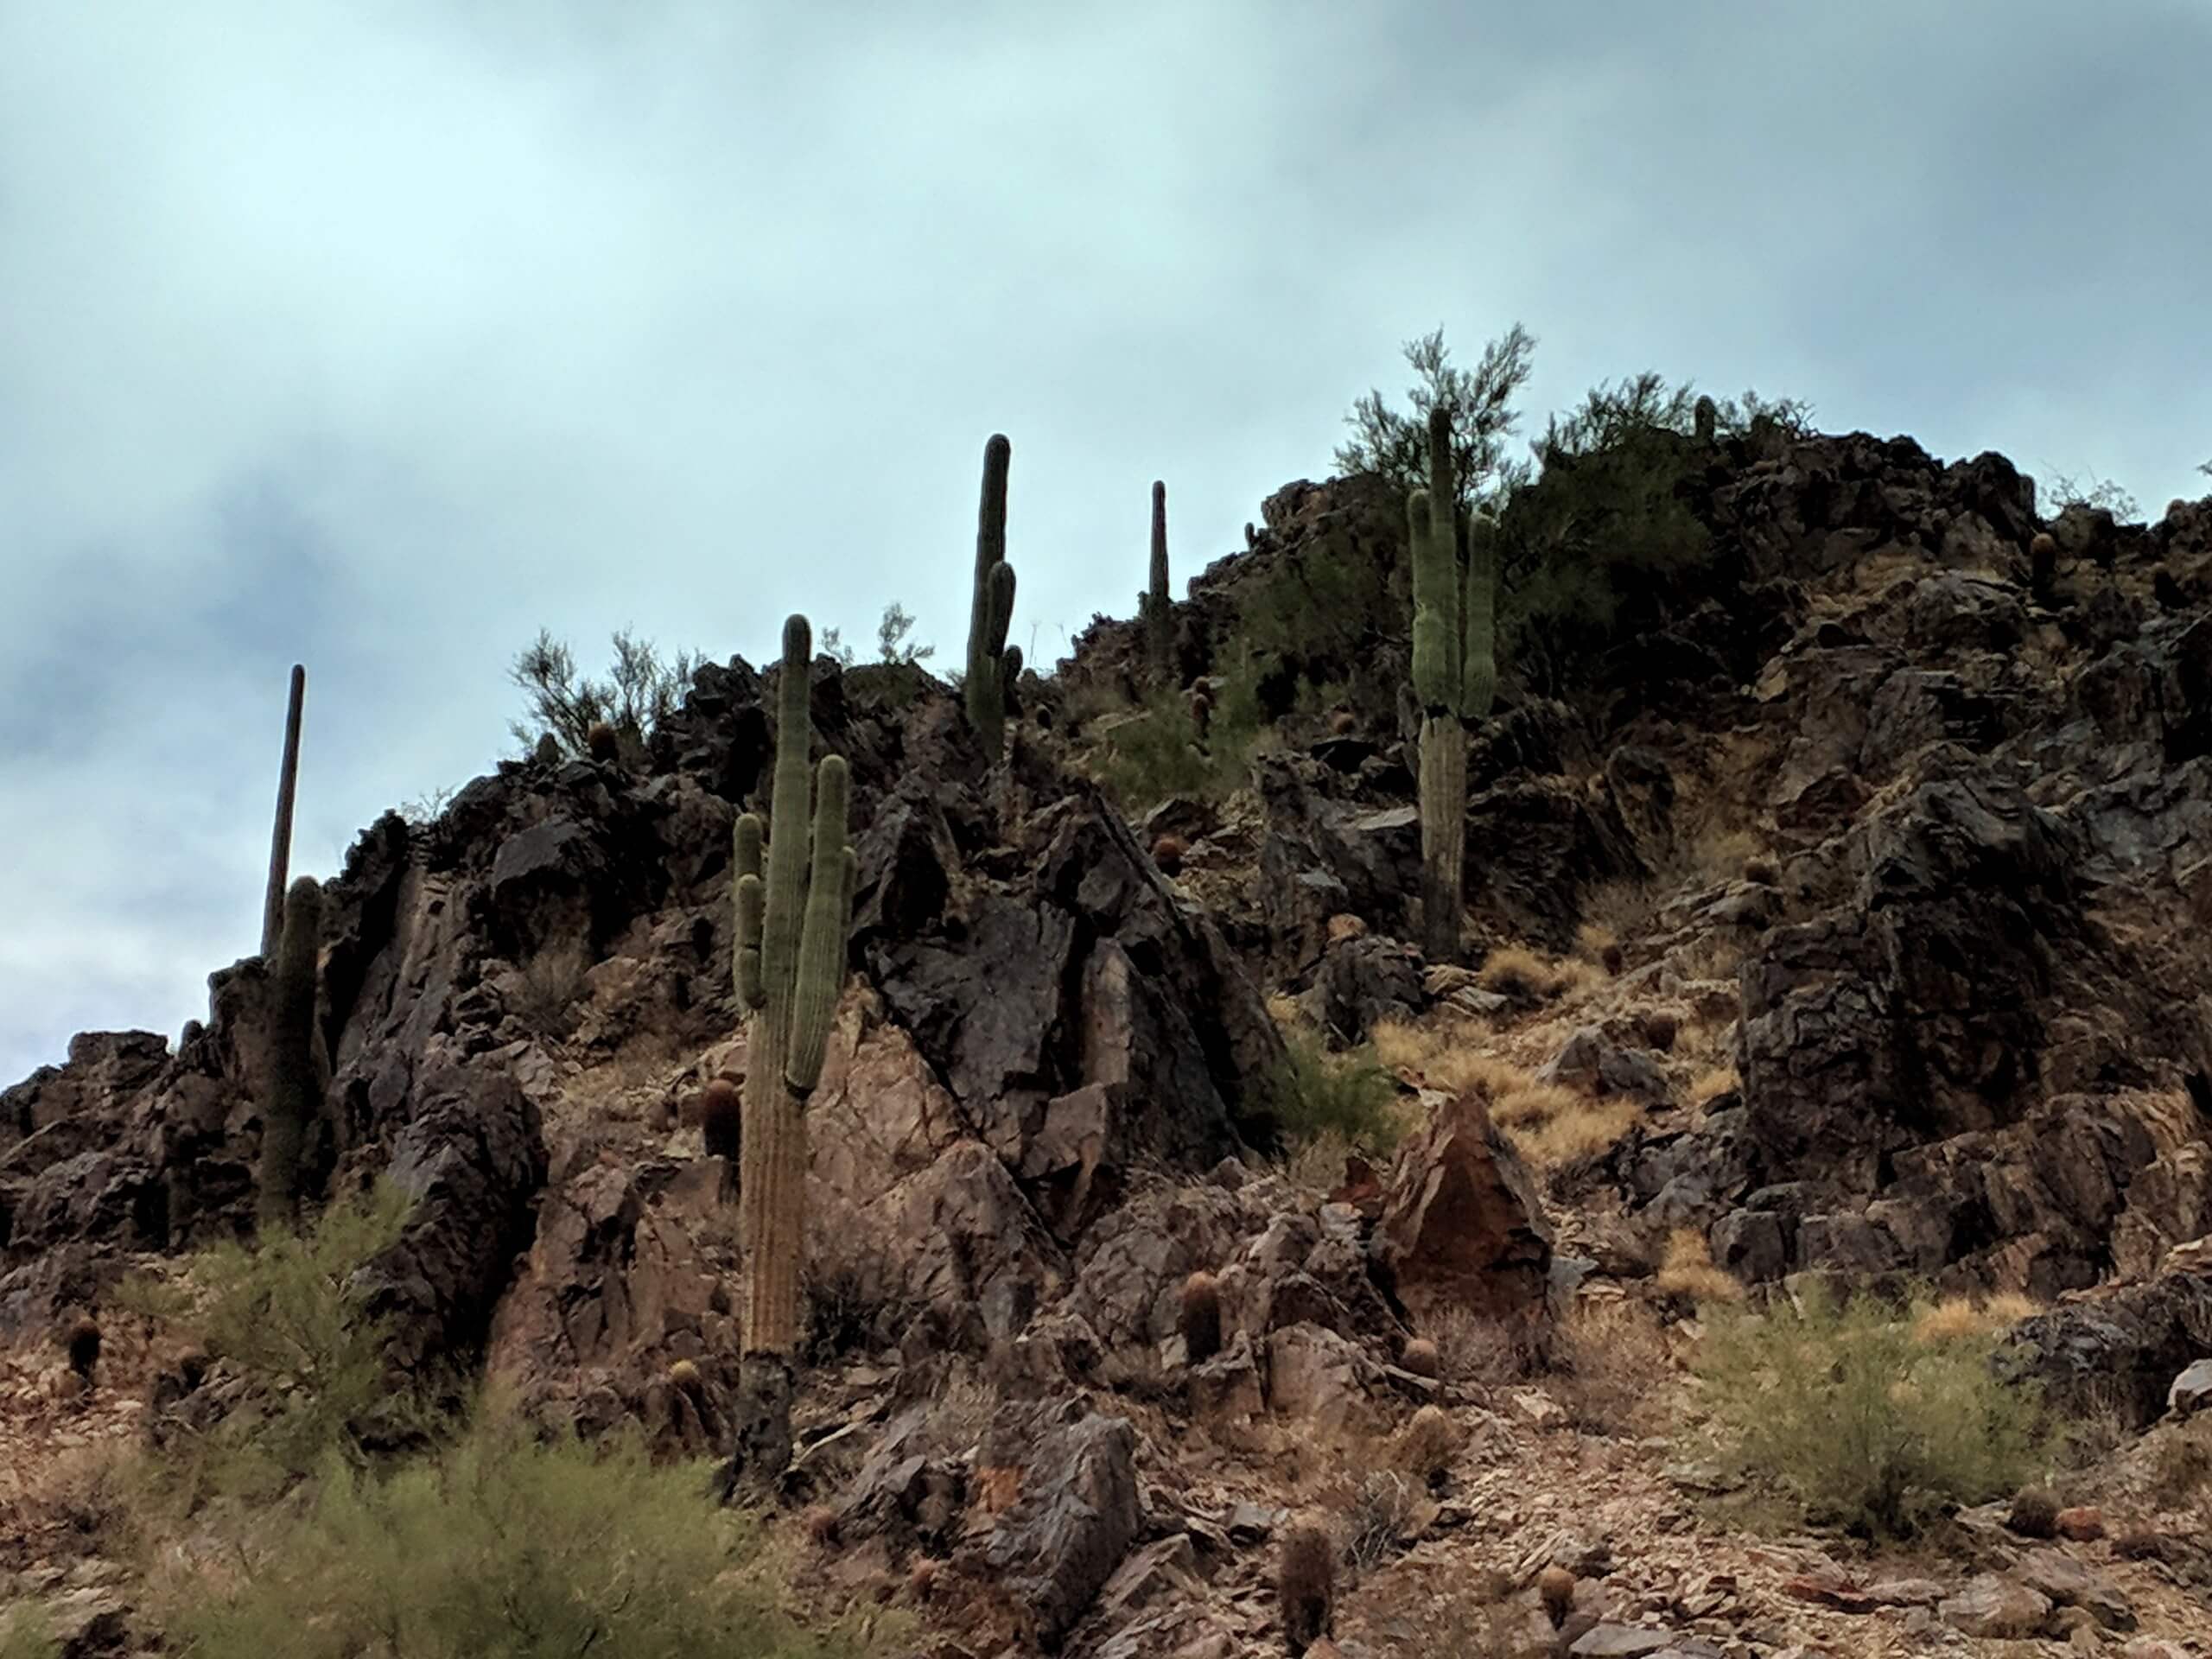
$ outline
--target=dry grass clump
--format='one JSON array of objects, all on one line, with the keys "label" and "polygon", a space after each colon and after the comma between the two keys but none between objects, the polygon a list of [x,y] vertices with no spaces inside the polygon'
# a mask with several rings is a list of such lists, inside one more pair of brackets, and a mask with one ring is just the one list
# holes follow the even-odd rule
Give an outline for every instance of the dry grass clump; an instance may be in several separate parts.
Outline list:
[{"label": "dry grass clump", "polygon": [[1570,1166],[1605,1154],[1624,1139],[1642,1116],[1642,1108],[1633,1101],[1617,1096],[1602,1100],[1575,1096],[1575,1104],[1530,1128],[1507,1128],[1506,1135],[1524,1160],[1539,1169],[1550,1170]]},{"label": "dry grass clump", "polygon": [[1615,941],[1641,938],[1650,931],[1657,907],[1657,896],[1650,882],[1618,879],[1599,883],[1583,891],[1580,907],[1584,929]]},{"label": "dry grass clump", "polygon": [[1580,1301],[1560,1324],[1549,1390],[1584,1431],[1613,1436],[1656,1434],[1665,1431],[1679,1421],[1673,1400],[1677,1373],[1673,1356],[1657,1318],[1648,1309],[1620,1301]]},{"label": "dry grass clump", "polygon": [[1656,1287],[1667,1295],[1685,1297],[1696,1303],[1742,1301],[1746,1292],[1739,1281],[1712,1262],[1706,1236],[1694,1228],[1681,1227],[1670,1233],[1664,1255],[1656,1277]]},{"label": "dry grass clump", "polygon": [[1610,957],[1618,956],[1621,949],[1618,938],[1612,928],[1600,922],[1586,920],[1579,925],[1576,934],[1576,955],[1585,961],[1602,966],[1606,964]]},{"label": "dry grass clump", "polygon": [[1736,978],[1746,953],[1745,940],[1732,931],[1714,931],[1670,952],[1670,961],[1675,973],[1685,980],[1722,980]]},{"label": "dry grass clump", "polygon": [[508,1000],[509,1009],[529,1030],[540,1036],[557,1040],[567,1038],[576,1027],[577,1007],[586,993],[586,975],[591,964],[581,940],[556,939],[545,944],[521,966]]},{"label": "dry grass clump", "polygon": [[1490,950],[1478,973],[1478,983],[1485,990],[1522,1002],[1543,1002],[1556,1000],[1573,991],[1587,988],[1601,977],[1603,971],[1598,963],[1571,957],[1556,963],[1524,946],[1503,945]]},{"label": "dry grass clump", "polygon": [[1687,861],[1690,874],[1708,885],[1734,879],[1751,862],[1762,857],[1764,849],[1758,837],[1744,828],[1725,828],[1717,821],[1700,829],[1687,849]]},{"label": "dry grass clump", "polygon": [[1601,1154],[1618,1143],[1642,1115],[1636,1103],[1620,1098],[1597,1100],[1566,1084],[1538,1082],[1527,1070],[1496,1052],[1457,1045],[1457,1032],[1387,1020],[1376,1027],[1370,1039],[1376,1057],[1386,1068],[1453,1094],[1478,1092],[1486,1100],[1491,1119],[1525,1159],[1542,1168],[1560,1167]]},{"label": "dry grass clump", "polygon": [[1923,1306],[1913,1322],[1912,1333],[1915,1341],[1926,1344],[1993,1335],[2044,1310],[2033,1299],[2017,1292],[2000,1292],[1980,1300],[1964,1296],[1950,1296]]},{"label": "dry grass clump", "polygon": [[1525,1382],[1542,1373],[1550,1363],[1554,1331],[1549,1319],[1541,1314],[1510,1319],[1483,1316],[1456,1306],[1439,1313],[1428,1321],[1429,1338],[1436,1351],[1440,1379],[1456,1385],[1474,1388],[1503,1387]]},{"label": "dry grass clump", "polygon": [[1693,1109],[1702,1110],[1721,1097],[1741,1089],[1741,1079],[1734,1065],[1719,1065],[1704,1069],[1693,1078],[1688,1092],[1688,1103]]}]

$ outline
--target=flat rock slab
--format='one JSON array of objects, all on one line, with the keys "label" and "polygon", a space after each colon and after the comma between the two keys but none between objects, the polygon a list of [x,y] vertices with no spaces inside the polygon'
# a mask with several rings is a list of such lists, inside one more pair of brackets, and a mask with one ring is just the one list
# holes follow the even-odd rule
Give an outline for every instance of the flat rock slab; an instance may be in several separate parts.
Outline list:
[{"label": "flat rock slab", "polygon": [[1568,1651],[1576,1659],[1644,1659],[1676,1646],[1681,1638],[1670,1632],[1612,1624],[1601,1624],[1578,1638]]}]

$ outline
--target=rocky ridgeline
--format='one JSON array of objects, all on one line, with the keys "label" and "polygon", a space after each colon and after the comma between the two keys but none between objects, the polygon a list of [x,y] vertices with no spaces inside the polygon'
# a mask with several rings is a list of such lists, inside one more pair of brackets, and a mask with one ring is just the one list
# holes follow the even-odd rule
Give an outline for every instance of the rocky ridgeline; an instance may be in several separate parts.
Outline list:
[{"label": "rocky ridgeline", "polygon": [[[917,668],[813,669],[815,749],[848,758],[859,874],[847,989],[808,1117],[816,1408],[791,1480],[836,1505],[844,1536],[943,1558],[1001,1587],[1021,1639],[1132,1656],[1250,1630],[1203,1599],[1219,1560],[1269,1535],[1276,1517],[1181,1498],[1162,1421],[1286,1418],[1329,1429],[1377,1429],[1439,1391],[1406,1351],[1434,1307],[1536,1315],[1582,1278],[1646,1271],[1655,1241],[1690,1226],[1745,1281],[1923,1275],[1952,1289],[2099,1290],[2023,1325],[2018,1356],[2061,1383],[2113,1377],[2144,1421],[2212,1331],[2212,1273],[2183,1247],[2212,1228],[2212,1022],[2202,998],[2212,902],[2212,502],[2136,527],[2075,509],[2046,525],[2001,457],[1940,466],[1908,441],[1853,436],[1702,446],[1688,493],[1719,550],[1704,592],[1672,595],[1567,703],[1529,695],[1510,664],[1468,764],[1466,891],[1478,939],[1565,948],[1603,884],[1674,870],[1699,813],[1744,825],[1771,868],[1677,896],[1644,937],[1623,939],[1620,988],[1735,1017],[1739,1088],[1689,1110],[1622,1021],[1580,1031],[1549,1070],[1640,1099],[1642,1121],[1578,1181],[1591,1253],[1554,1255],[1554,1217],[1478,1097],[1438,1098],[1395,1165],[1317,1208],[1264,1164],[1285,1051],[1262,989],[1285,988],[1348,1039],[1388,1017],[1503,1006],[1412,949],[1421,875],[1404,640],[1289,671],[1348,686],[1346,718],[1287,734],[1229,805],[1173,800],[1133,830],[1073,764],[1085,686],[1136,688],[1163,654],[1180,683],[1220,671],[1252,585],[1303,562],[1368,561],[1403,586],[1403,505],[1371,478],[1294,484],[1268,499],[1249,550],[1211,568],[1168,614],[1094,626],[1052,682],[1007,673],[1007,758],[992,766],[955,696]],[[420,1198],[404,1236],[355,1287],[394,1325],[396,1363],[480,1355],[541,1414],[594,1429],[639,1416],[670,1446],[720,1449],[736,1375],[731,1171],[702,1150],[691,1108],[706,1083],[747,1069],[732,976],[732,827],[764,789],[776,737],[772,673],[708,665],[642,762],[503,762],[426,825],[379,820],[327,887],[315,1044],[326,1109],[302,1154],[312,1191],[391,1174]],[[272,991],[257,957],[212,976],[209,1019],[182,1037],[96,1033],[0,1098],[0,1337],[22,1338],[95,1301],[134,1252],[173,1252],[251,1230]],[[999,1402],[970,1447],[944,1445],[932,1391],[956,1357],[983,1366]],[[1212,1275],[1221,1339],[1193,1355],[1183,1301],[1192,1273]],[[1687,949],[1719,938],[1741,950],[1734,982],[1686,973]],[[168,1411],[220,1410],[220,1369],[167,1402]],[[1184,844],[1174,880],[1152,857],[1161,834]],[[1117,1408],[1133,1387],[1169,1418]]]}]

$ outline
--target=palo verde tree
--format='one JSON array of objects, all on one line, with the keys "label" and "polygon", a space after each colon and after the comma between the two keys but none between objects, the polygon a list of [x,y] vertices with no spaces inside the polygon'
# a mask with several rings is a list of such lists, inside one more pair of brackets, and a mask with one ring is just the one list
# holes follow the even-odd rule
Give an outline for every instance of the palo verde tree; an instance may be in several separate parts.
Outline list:
[{"label": "palo verde tree", "polygon": [[1454,510],[1467,509],[1526,475],[1525,464],[1508,461],[1505,444],[1520,420],[1511,403],[1531,372],[1535,340],[1517,322],[1486,347],[1472,370],[1452,365],[1441,327],[1404,346],[1404,354],[1418,378],[1408,391],[1408,413],[1390,408],[1377,390],[1358,397],[1346,420],[1353,435],[1335,451],[1334,462],[1340,473],[1375,473],[1404,491],[1428,486],[1433,474],[1431,415],[1440,408],[1446,411]]},{"label": "palo verde tree", "polygon": [[1552,418],[1530,448],[1537,467],[1514,475],[1498,511],[1499,631],[1522,682],[1555,695],[1572,674],[1599,660],[1626,628],[1662,622],[1673,601],[1694,590],[1684,581],[1707,568],[1714,550],[1688,496],[1707,461],[1704,442],[1750,438],[1755,430],[1792,438],[1804,435],[1808,410],[1801,402],[1765,400],[1748,390],[1741,399],[1700,397],[1689,385],[1670,386],[1655,372],[1593,387],[1580,405]]},{"label": "palo verde tree", "polygon": [[1408,493],[1408,514],[1413,572],[1412,669],[1414,691],[1422,715],[1419,740],[1419,810],[1422,838],[1424,952],[1433,963],[1456,961],[1461,944],[1467,779],[1467,726],[1489,714],[1497,683],[1495,650],[1495,528],[1486,515],[1461,512],[1453,464],[1453,421],[1451,408],[1439,404],[1429,410],[1430,469],[1427,487]]},{"label": "palo verde tree", "polygon": [[740,1157],[740,1230],[743,1255],[742,1344],[733,1479],[771,1480],[790,1464],[795,1359],[801,1334],[800,1281],[807,1160],[805,1103],[820,1077],[829,1034],[843,981],[857,862],[847,835],[848,767],[842,756],[830,755],[810,777],[811,632],[805,617],[794,614],[785,623],[772,793],[764,859],[763,825],[757,813],[741,816],[734,830],[735,986],[749,1020]]}]

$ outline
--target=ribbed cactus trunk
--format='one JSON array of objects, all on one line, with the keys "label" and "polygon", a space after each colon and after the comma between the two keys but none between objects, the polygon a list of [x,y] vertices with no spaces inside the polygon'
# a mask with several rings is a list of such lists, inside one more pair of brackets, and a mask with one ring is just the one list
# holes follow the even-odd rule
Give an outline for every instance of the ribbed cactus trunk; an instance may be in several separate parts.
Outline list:
[{"label": "ribbed cactus trunk", "polygon": [[1004,435],[995,435],[986,442],[964,693],[968,719],[993,763],[1002,754],[1007,702],[1022,666],[1020,649],[1006,645],[1015,593],[1015,572],[1005,557],[1007,501],[1011,447]]},{"label": "ribbed cactus trunk", "polygon": [[1152,671],[1164,682],[1173,677],[1173,639],[1164,480],[1153,485],[1149,577],[1146,607],[1147,649]]},{"label": "ribbed cactus trunk", "polygon": [[786,621],[778,702],[777,748],[764,868],[762,824],[755,814],[742,815],[734,831],[735,982],[741,1006],[750,1012],[740,1160],[740,1233],[742,1253],[742,1352],[731,1481],[770,1482],[790,1464],[794,1357],[799,1344],[807,1142],[804,1105],[818,1079],[842,982],[857,861],[847,837],[848,769],[842,757],[826,757],[815,777],[810,836],[810,628],[802,615]]},{"label": "ribbed cactus trunk", "polygon": [[1497,683],[1494,632],[1496,565],[1493,526],[1480,518],[1466,521],[1464,548],[1456,503],[1450,410],[1442,405],[1430,411],[1428,488],[1410,493],[1408,507],[1414,576],[1413,677],[1421,715],[1418,782],[1423,864],[1423,950],[1432,963],[1455,962],[1461,950],[1464,909],[1467,779],[1467,723],[1488,715]]},{"label": "ribbed cactus trunk", "polygon": [[264,1226],[290,1222],[296,1215],[302,1161],[309,1127],[320,1109],[320,1084],[315,1062],[314,1032],[322,907],[321,887],[311,877],[294,882],[284,899],[272,980],[268,1064],[269,1096],[264,1104],[257,1185],[258,1213]]},{"label": "ribbed cactus trunk", "polygon": [[295,664],[291,672],[287,717],[264,905],[261,955],[266,959],[276,950],[284,909],[303,707],[305,673],[303,665]]}]

